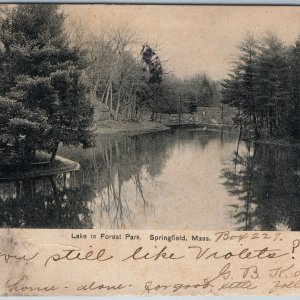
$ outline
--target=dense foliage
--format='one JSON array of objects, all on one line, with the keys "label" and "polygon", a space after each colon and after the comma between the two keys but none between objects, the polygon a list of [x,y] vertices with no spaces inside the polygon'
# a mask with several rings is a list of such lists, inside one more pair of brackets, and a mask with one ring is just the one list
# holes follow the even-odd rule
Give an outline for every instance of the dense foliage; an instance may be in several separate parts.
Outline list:
[{"label": "dense foliage", "polygon": [[1,121],[0,136],[0,152],[1,160],[9,161],[11,159],[29,162],[34,159],[36,151],[42,150],[51,153],[54,160],[59,143],[70,144],[83,144],[84,148],[92,145],[92,134],[91,130],[93,109],[86,96],[86,87],[81,81],[81,74],[84,66],[79,49],[70,46],[63,26],[65,17],[56,5],[25,4],[27,5],[19,5],[8,12],[5,18],[1,20],[0,29],[0,39],[1,43],[0,60],[0,117]]},{"label": "dense foliage", "polygon": [[223,86],[223,103],[238,108],[238,113],[236,117],[236,122],[242,126],[249,128],[253,131],[256,137],[263,135],[278,136],[291,136],[295,138],[300,138],[300,40],[296,41],[295,45],[287,47],[273,34],[268,34],[260,41],[256,40],[252,35],[248,34],[239,47],[239,54],[235,63],[233,71],[229,75],[229,79],[225,80]]}]

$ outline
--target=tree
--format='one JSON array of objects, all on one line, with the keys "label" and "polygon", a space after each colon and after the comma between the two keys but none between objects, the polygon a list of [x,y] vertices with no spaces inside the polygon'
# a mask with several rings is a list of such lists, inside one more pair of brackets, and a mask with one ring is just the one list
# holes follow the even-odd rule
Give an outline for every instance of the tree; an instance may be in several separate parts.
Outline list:
[{"label": "tree", "polygon": [[[0,81],[1,88],[0,93],[4,98],[0,99],[0,105],[11,105],[16,114],[7,114],[7,125],[1,132],[2,140],[5,135],[10,136],[12,144],[2,144],[5,151],[11,148],[20,149],[18,156],[28,161],[32,160],[35,156],[36,151],[41,150],[52,153],[51,161],[54,160],[60,142],[67,145],[76,144],[81,144],[85,147],[91,146],[93,142],[92,125],[93,108],[86,95],[87,90],[81,80],[81,74],[85,65],[81,58],[81,53],[78,48],[70,46],[67,36],[64,31],[64,22],[65,16],[59,9],[58,5],[31,4],[29,5],[19,5],[11,10],[1,22],[1,28],[0,39],[3,45],[0,55],[1,76]],[[18,144],[22,138],[22,151]],[[24,111],[28,112],[28,117],[25,116]],[[20,112],[16,111],[19,106]]]},{"label": "tree", "polygon": [[[29,163],[32,158],[32,150],[43,145],[47,134],[47,130],[49,130],[49,126],[47,123],[47,118],[45,114],[27,109],[19,102],[6,98],[0,97],[0,121],[1,125],[0,132],[0,165],[4,164],[10,161],[21,162],[20,152],[21,154],[22,152]],[[26,136],[28,140],[24,140]]]},{"label": "tree", "polygon": [[219,97],[216,85],[206,74],[197,74],[191,78],[184,80],[183,85],[185,86],[184,91],[185,89],[185,99],[187,110],[188,112],[192,112],[196,110],[198,106],[210,107],[214,104],[216,104],[219,102],[218,97]]},{"label": "tree", "polygon": [[88,63],[87,75],[89,84],[91,88],[91,97],[97,107],[103,104],[107,107],[111,116],[116,120],[122,113],[125,118],[132,119],[132,112],[135,108],[136,97],[136,91],[141,82],[142,73],[142,69],[140,61],[134,55],[132,50],[137,38],[135,33],[128,25],[112,27],[96,36],[94,35],[89,37],[87,45],[87,55]]},{"label": "tree", "polygon": [[286,50],[281,41],[273,34],[269,33],[264,37],[257,63],[257,84],[258,100],[260,103],[260,110],[262,117],[266,120],[270,135],[280,134],[281,135],[286,133],[286,124],[285,124],[287,109],[286,105],[288,100],[287,85],[287,80],[288,68],[286,56]]},{"label": "tree", "polygon": [[223,82],[223,103],[238,108],[239,116],[236,120],[243,126],[254,130],[256,138],[262,134],[276,137],[290,135],[296,137],[299,124],[299,99],[297,90],[299,82],[299,70],[297,66],[298,60],[296,47],[292,48],[288,51],[281,41],[274,34],[268,33],[260,42],[256,41],[251,35],[246,38],[241,45],[240,49],[241,53],[238,57],[233,70],[229,75],[230,77]]},{"label": "tree", "polygon": [[225,80],[223,84],[223,103],[226,104],[237,107],[239,111],[240,117],[235,119],[253,127],[256,137],[260,136],[257,119],[257,107],[258,103],[257,94],[257,67],[258,43],[252,35],[249,32],[241,44],[239,46],[239,52],[237,61],[234,62],[234,67],[233,71],[230,75],[230,79]]},{"label": "tree", "polygon": [[162,81],[158,90],[157,95],[157,101],[155,106],[156,112],[164,113],[171,114],[178,113],[179,109],[179,95],[180,91],[182,88],[182,81],[177,78],[176,76],[167,74],[162,75]]},{"label": "tree", "polygon": [[155,115],[157,112],[157,107],[159,99],[158,96],[159,91],[162,80],[163,71],[162,67],[161,62],[154,49],[146,44],[142,47],[141,53],[142,59],[145,65],[144,69],[145,75],[144,77],[147,83],[148,84],[144,86],[144,90],[139,94],[141,95],[140,99],[147,102],[152,111],[151,120],[155,120]]},{"label": "tree", "polygon": [[295,44],[295,45],[291,47],[288,53],[288,83],[287,85],[289,93],[289,102],[287,105],[287,122],[288,132],[290,132],[293,137],[300,138],[300,36],[298,39]]}]

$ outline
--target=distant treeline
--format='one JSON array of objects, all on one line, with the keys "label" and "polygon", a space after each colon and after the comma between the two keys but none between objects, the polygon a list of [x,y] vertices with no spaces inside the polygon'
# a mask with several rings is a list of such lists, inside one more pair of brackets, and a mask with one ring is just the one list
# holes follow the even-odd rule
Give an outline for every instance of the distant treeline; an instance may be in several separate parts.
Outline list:
[{"label": "distant treeline", "polygon": [[194,112],[198,106],[217,106],[220,102],[220,83],[212,81],[206,74],[198,74],[187,79],[180,79],[166,69],[166,61],[161,58],[162,51],[158,45],[146,44],[141,44],[137,34],[127,25],[107,28],[94,34],[86,34],[85,30],[78,28],[74,31],[73,39],[75,45],[79,45],[84,50],[87,66],[84,79],[87,86],[89,86],[90,96],[96,108],[99,107],[109,112],[110,117],[116,120],[120,119],[132,121],[140,119],[142,111],[151,112],[151,120],[156,119],[158,114],[165,113],[169,114],[189,112]]},{"label": "distant treeline", "polygon": [[246,127],[251,129],[256,137],[265,136],[272,136],[276,137],[289,136],[296,138],[300,138],[300,37],[292,46],[285,46],[281,40],[273,34],[268,33],[261,39],[257,39],[249,32],[239,46],[239,53],[235,56],[234,67],[228,78],[224,81],[222,92],[222,102],[238,109],[238,113],[235,117],[235,122],[242,127]]},{"label": "distant treeline", "polygon": [[196,111],[198,107],[202,106],[206,107],[217,106],[220,104],[220,83],[211,80],[206,74],[202,73],[187,79],[180,79],[173,75],[165,75],[164,80],[162,81],[157,108],[158,111],[164,113],[178,113],[182,112],[191,113]]}]

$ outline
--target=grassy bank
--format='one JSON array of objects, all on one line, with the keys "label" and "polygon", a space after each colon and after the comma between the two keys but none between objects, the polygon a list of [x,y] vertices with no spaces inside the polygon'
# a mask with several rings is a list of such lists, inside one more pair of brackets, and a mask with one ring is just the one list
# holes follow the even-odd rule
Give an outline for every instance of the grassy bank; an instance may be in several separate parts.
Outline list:
[{"label": "grassy bank", "polygon": [[169,128],[161,123],[154,121],[148,121],[144,120],[140,122],[123,122],[111,120],[109,121],[104,121],[100,122],[97,124],[97,128],[95,133],[98,135],[106,135],[119,133],[126,132],[138,133],[142,132],[157,131],[165,130],[169,129]]},{"label": "grassy bank", "polygon": [[101,111],[102,106],[97,109],[95,118],[96,124],[96,134],[105,135],[127,132],[137,133],[153,131],[159,131],[168,129],[169,125],[173,125],[187,124],[194,125],[192,124],[208,126],[209,124],[215,128],[224,124],[230,127],[233,125],[232,118],[234,111],[225,106],[222,112],[221,107],[199,107],[197,111],[193,113],[183,113],[180,118],[181,122],[179,123],[179,114],[162,114],[158,113],[156,117],[156,121],[150,121],[151,115],[151,111],[144,111],[140,117],[140,121],[136,122],[126,121],[128,122],[121,121],[122,117],[121,114],[118,121],[113,120],[106,111]]}]

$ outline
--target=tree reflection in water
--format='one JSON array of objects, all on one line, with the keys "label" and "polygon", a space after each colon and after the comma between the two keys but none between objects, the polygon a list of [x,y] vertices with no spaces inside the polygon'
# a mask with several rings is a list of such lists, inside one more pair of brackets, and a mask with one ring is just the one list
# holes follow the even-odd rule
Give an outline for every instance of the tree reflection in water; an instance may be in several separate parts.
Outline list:
[{"label": "tree reflection in water", "polygon": [[68,185],[68,180],[69,174],[65,174],[39,179],[28,179],[5,183],[1,183],[0,196],[0,223],[1,227],[15,227],[38,228],[91,228],[91,222],[89,204],[95,195],[89,186],[85,185],[77,187]]},{"label": "tree reflection in water", "polygon": [[134,227],[136,217],[146,216],[155,211],[155,207],[147,199],[147,193],[155,188],[155,178],[161,174],[174,148],[179,149],[185,143],[193,144],[195,149],[204,149],[211,139],[219,139],[219,134],[207,132],[203,134],[192,130],[174,130],[176,131],[156,132],[129,136],[125,135],[98,139],[96,148],[84,150],[79,147],[61,147],[58,154],[80,163],[81,170],[65,175],[58,175],[50,178],[22,180],[12,183],[0,183],[0,226],[5,227],[92,228],[119,228]]},{"label": "tree reflection in water", "polygon": [[147,200],[144,190],[144,184],[149,185],[154,178],[159,175],[164,168],[175,143],[179,144],[193,141],[203,147],[208,143],[210,136],[205,139],[199,137],[199,132],[176,130],[175,131],[157,132],[128,136],[117,136],[113,138],[99,139],[96,148],[83,151],[81,148],[73,149],[60,149],[62,155],[80,162],[81,166],[81,170],[73,175],[73,179],[76,183],[76,185],[87,184],[94,187],[96,195],[92,210],[96,216],[94,221],[94,225],[100,228],[119,228],[132,227],[134,224],[136,212],[146,215],[155,209]]},{"label": "tree reflection in water", "polygon": [[300,173],[299,169],[300,155],[300,149],[255,143],[251,144],[247,142],[247,151],[244,153],[234,153],[231,167],[222,170],[222,175],[226,180],[224,183],[230,194],[235,196],[240,200],[240,204],[232,204],[232,217],[235,218],[240,230],[300,230]]}]

